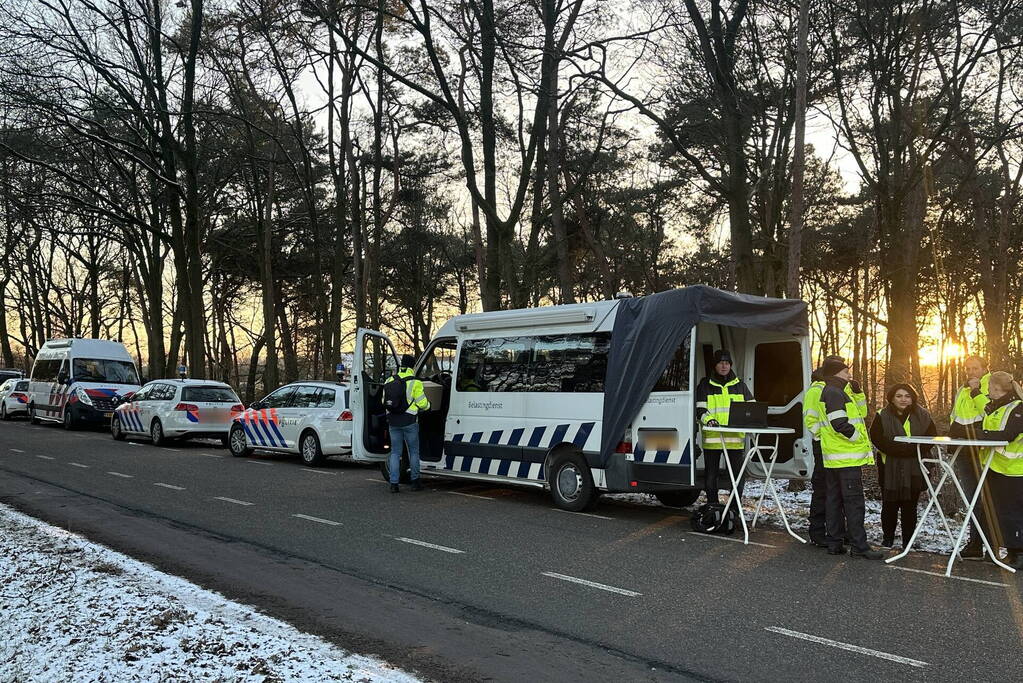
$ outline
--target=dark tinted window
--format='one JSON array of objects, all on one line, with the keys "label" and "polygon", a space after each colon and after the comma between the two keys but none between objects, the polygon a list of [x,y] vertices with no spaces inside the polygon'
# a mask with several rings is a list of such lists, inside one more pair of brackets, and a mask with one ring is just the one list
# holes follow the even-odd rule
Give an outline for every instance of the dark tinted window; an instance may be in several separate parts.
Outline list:
[{"label": "dark tinted window", "polygon": [[20,392],[27,391],[29,387],[29,382],[22,380],[15,385],[14,390]]},{"label": "dark tinted window", "polygon": [[315,407],[320,408],[331,408],[335,406],[336,398],[336,390],[331,388],[320,388],[319,391],[318,401]]},{"label": "dark tinted window", "polygon": [[535,338],[532,355],[530,390],[536,392],[603,392],[610,344],[611,333],[595,333],[543,336]]},{"label": "dark tinted window", "polygon": [[76,381],[83,381],[128,384],[139,384],[138,372],[132,362],[103,359],[92,359],[76,358],[73,362],[73,376]]},{"label": "dark tinted window", "polygon": [[234,392],[229,388],[216,386],[187,386],[182,391],[182,401],[206,402],[227,403],[237,403],[238,399]]},{"label": "dark tinted window", "polygon": [[459,364],[458,391],[508,392],[513,391],[528,391],[530,356],[533,339],[528,337],[506,337],[487,340],[472,340],[464,342]]},{"label": "dark tinted window", "polygon": [[149,396],[149,400],[158,401],[174,400],[176,391],[176,386],[165,384],[157,384],[154,387]]},{"label": "dark tinted window", "polygon": [[286,406],[289,400],[295,391],[295,387],[289,387],[279,389],[268,396],[261,401],[265,408],[282,408]]},{"label": "dark tinted window", "polygon": [[757,401],[765,402],[773,406],[785,406],[803,390],[803,383],[800,342],[794,340],[781,342],[760,344],[756,346],[754,365],[754,394]]},{"label": "dark tinted window", "polygon": [[294,395],[291,400],[290,407],[303,408],[313,408],[318,406],[320,392],[320,388],[315,386],[299,386],[295,391]]},{"label": "dark tinted window", "polygon": [[690,364],[691,336],[687,335],[683,342],[678,348],[670,361],[652,391],[658,392],[677,391],[687,391],[690,387]]},{"label": "dark tinted window", "polygon": [[34,365],[32,373],[32,380],[39,382],[51,382],[56,381],[57,376],[60,366],[60,360],[39,360]]},{"label": "dark tinted window", "polygon": [[155,385],[146,385],[133,394],[132,401],[140,401],[147,400],[149,396]]}]

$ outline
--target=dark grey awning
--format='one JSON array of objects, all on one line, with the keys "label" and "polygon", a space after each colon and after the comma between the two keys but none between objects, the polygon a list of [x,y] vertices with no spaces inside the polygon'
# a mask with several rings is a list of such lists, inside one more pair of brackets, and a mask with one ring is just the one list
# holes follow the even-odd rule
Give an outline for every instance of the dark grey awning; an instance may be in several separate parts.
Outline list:
[{"label": "dark grey awning", "polygon": [[617,309],[606,376],[600,460],[605,465],[629,423],[635,417],[679,346],[698,322],[709,322],[727,326],[804,335],[808,333],[807,304],[800,300],[776,299],[728,292],[701,285],[659,293],[639,298],[622,300]]}]

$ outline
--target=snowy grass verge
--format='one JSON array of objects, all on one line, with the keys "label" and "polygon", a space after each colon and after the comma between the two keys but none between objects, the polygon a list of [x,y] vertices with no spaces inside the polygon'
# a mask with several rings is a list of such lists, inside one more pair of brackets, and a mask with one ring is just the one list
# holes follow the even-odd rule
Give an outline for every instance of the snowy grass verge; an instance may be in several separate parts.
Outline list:
[{"label": "snowy grass verge", "polygon": [[282,622],[95,543],[0,505],[0,671],[5,681],[114,681],[187,680],[218,681],[379,681],[402,683],[419,680],[379,660],[349,653]]}]

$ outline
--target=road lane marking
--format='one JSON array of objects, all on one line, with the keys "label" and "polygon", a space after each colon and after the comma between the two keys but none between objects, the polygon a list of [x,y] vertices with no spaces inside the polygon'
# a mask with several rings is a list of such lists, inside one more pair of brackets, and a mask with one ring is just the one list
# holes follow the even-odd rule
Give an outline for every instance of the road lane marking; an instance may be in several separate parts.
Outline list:
[{"label": "road lane marking", "polygon": [[787,636],[808,641],[878,658],[919,668],[929,666],[928,663],[846,643],[786,629],[779,627],[765,627],[765,630]]},{"label": "road lane marking", "polygon": [[133,475],[130,475],[122,473],[112,471],[108,471],[107,474],[118,477],[123,478],[134,478]]},{"label": "road lane marking", "polygon": [[256,460],[246,460],[246,462],[254,464],[267,465],[273,465],[273,463],[269,462],[262,461]]},{"label": "road lane marking", "polygon": [[214,499],[239,505],[250,506],[255,503],[235,499],[226,497],[221,497],[217,496],[219,497],[214,497]]},{"label": "road lane marking", "polygon": [[37,458],[47,460],[55,460],[55,458],[50,456],[42,455],[36,455]]},{"label": "road lane marking", "polygon": [[201,453],[199,454],[206,457],[217,458],[223,458],[224,456],[216,454],[206,453]]},{"label": "road lane marking", "polygon": [[185,488],[174,485],[169,484],[160,482],[157,482],[153,484],[156,486],[179,491],[185,490]]},{"label": "road lane marking", "polygon": [[294,514],[291,516],[298,518],[319,523],[335,526],[339,526],[343,523],[338,522],[317,517],[300,514]]},{"label": "road lane marking", "polygon": [[13,448],[8,449],[12,452],[19,453],[24,453],[25,451],[19,449]]},{"label": "road lane marking", "polygon": [[163,447],[162,450],[174,452],[183,452],[179,449],[178,449]]},{"label": "road lane marking", "polygon": [[337,473],[311,468],[306,467],[302,467],[301,470],[308,472],[333,476],[337,476]]},{"label": "road lane marking", "polygon": [[558,508],[550,508],[553,510],[559,512],[589,517],[608,520],[613,520],[613,517],[606,516],[590,513],[576,512],[562,509]]},{"label": "road lane marking", "polygon": [[[735,538],[714,534],[710,534],[701,532],[689,531],[687,534],[699,536],[715,540],[720,540],[745,544],[742,538]],[[777,548],[777,546],[769,544],[750,541],[748,545],[770,548]]]},{"label": "road lane marking", "polygon": [[381,479],[373,478],[366,478],[365,480],[367,481],[386,484],[390,482],[388,482]]},{"label": "road lane marking", "polygon": [[134,442],[125,442],[124,445],[133,446],[140,446],[141,444]]},{"label": "road lane marking", "polygon": [[554,572],[541,572],[544,576],[575,583],[589,587],[600,589],[605,591],[619,594],[631,597],[638,597],[643,595],[641,593],[591,581]]},{"label": "road lane marking", "polygon": [[956,576],[946,577],[944,573],[935,572],[905,567],[893,566],[889,566],[892,569],[915,573],[924,574],[941,578],[949,578],[957,580],[970,582],[997,587],[1008,588],[1008,584],[966,577]]},{"label": "road lane marking", "polygon": [[496,498],[478,495],[453,491],[448,491],[449,494],[478,499],[487,500],[496,500]]},{"label": "road lane marking", "polygon": [[69,465],[81,468],[89,468],[90,466],[84,464],[73,462],[68,462]]},{"label": "road lane marking", "polygon": [[439,545],[419,540],[402,537],[396,537],[396,540],[407,543],[455,554],[464,554],[465,551]]}]

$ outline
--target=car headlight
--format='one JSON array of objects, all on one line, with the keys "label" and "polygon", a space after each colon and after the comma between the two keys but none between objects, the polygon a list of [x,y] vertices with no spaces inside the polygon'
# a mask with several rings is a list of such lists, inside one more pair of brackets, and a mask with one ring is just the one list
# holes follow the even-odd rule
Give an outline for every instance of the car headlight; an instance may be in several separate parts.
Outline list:
[{"label": "car headlight", "polygon": [[75,389],[75,395],[77,399],[81,402],[86,405],[92,406],[93,402],[85,390],[79,387]]}]

